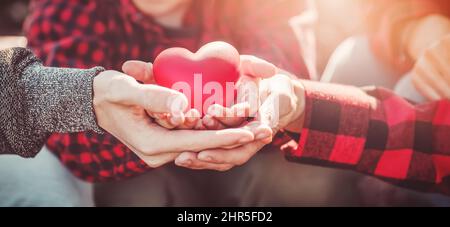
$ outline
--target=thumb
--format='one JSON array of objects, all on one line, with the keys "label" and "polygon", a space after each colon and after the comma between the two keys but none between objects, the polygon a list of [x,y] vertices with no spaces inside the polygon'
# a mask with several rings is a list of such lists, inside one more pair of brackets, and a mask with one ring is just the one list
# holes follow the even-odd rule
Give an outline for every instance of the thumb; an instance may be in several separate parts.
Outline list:
[{"label": "thumb", "polygon": [[277,67],[274,65],[262,59],[249,55],[241,55],[241,62],[240,69],[242,74],[258,78],[268,78],[274,76],[277,72]]},{"label": "thumb", "polygon": [[185,95],[177,91],[163,87],[155,85],[147,84],[138,84],[134,90],[132,99],[133,99],[135,104],[141,106],[149,112],[154,113],[169,113],[175,116],[181,116],[187,110],[188,106],[188,101]]},{"label": "thumb", "polygon": [[153,67],[154,66],[150,63],[143,62],[143,61],[142,61],[133,60],[125,62],[122,66],[122,71],[126,74],[145,84],[149,84],[154,83],[153,72],[152,73]]},{"label": "thumb", "polygon": [[273,129],[276,129],[279,125],[280,116],[279,109],[279,97],[276,95],[271,94],[267,98],[262,104],[257,114],[257,119],[261,124],[266,125]]}]

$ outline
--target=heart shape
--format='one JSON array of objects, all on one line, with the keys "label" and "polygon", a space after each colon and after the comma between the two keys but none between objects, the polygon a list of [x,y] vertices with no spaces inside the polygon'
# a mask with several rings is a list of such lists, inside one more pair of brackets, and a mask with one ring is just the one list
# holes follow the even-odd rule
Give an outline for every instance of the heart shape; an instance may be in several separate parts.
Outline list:
[{"label": "heart shape", "polygon": [[219,104],[225,106],[229,106],[233,103],[235,95],[235,90],[234,86],[240,77],[239,68],[240,60],[240,56],[237,50],[230,44],[223,42],[212,42],[201,47],[195,54],[184,48],[171,48],[164,51],[158,55],[154,62],[153,68],[153,72],[155,80],[158,85],[177,90],[185,94],[188,98],[190,107],[197,109],[203,116],[211,104]]}]

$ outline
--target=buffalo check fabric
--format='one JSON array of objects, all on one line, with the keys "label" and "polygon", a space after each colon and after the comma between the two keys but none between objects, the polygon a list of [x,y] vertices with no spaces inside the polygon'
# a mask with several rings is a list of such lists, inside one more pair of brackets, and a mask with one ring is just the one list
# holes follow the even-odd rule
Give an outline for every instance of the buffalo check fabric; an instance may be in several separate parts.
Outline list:
[{"label": "buffalo check fabric", "polygon": [[[124,61],[132,59],[152,62],[162,50],[172,47],[184,47],[194,52],[205,43],[220,40],[226,41],[234,45],[243,54],[251,54],[267,59],[282,68],[308,79],[308,74],[299,50],[297,39],[289,24],[289,18],[302,13],[302,1],[292,0],[263,1],[259,0],[194,0],[183,21],[183,29],[170,29],[162,27],[150,17],[140,12],[130,0],[34,0],[31,4],[29,16],[26,21],[24,28],[30,47],[47,66],[85,68],[89,68],[99,65],[109,69],[120,70]],[[151,169],[125,146],[109,134],[101,135],[90,132],[71,134],[53,134],[46,144],[76,176],[88,181],[106,181],[124,179]]]},{"label": "buffalo check fabric", "polygon": [[450,101],[446,100],[418,105],[412,104],[388,90],[381,88],[371,88],[361,89],[353,87],[318,83],[303,80],[306,92],[305,123],[296,147],[285,147],[287,160],[322,165],[326,166],[347,168],[378,177],[400,185],[420,190],[439,192],[450,194]]}]

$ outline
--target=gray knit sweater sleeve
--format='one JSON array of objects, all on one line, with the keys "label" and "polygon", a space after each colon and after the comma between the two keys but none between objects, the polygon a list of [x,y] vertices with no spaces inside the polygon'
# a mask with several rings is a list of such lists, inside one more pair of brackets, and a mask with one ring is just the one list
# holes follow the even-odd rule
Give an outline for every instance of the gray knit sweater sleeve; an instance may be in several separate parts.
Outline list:
[{"label": "gray knit sweater sleeve", "polygon": [[44,67],[41,63],[29,50],[22,48],[8,49],[0,52],[0,154],[17,154],[24,157],[31,157],[35,156],[51,133],[56,132],[64,133],[86,131],[92,130],[98,133],[103,133],[96,123],[92,102],[93,94],[93,78],[104,69],[100,67],[86,70]]}]

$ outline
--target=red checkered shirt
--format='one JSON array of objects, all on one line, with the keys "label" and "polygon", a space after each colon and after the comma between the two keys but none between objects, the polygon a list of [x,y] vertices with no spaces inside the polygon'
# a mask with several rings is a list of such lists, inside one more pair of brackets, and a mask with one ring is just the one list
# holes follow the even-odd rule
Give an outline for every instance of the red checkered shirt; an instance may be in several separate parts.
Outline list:
[{"label": "red checkered shirt", "polygon": [[[301,13],[303,6],[299,0],[286,0],[265,1],[257,0],[194,0],[185,17],[182,29],[168,29],[159,25],[151,18],[143,14],[128,0],[99,0],[95,1],[73,0],[36,0],[31,3],[31,13],[25,24],[25,33],[29,41],[29,47],[49,66],[85,68],[100,65],[106,68],[120,70],[123,62],[132,58],[150,62],[163,50],[170,47],[180,46],[194,51],[207,42],[221,40],[231,43],[243,54],[252,54],[266,59],[305,78],[309,78],[300,53],[300,49],[295,35],[288,22],[290,18]],[[88,181],[101,181],[122,179],[148,170],[147,165],[125,146],[109,134],[101,135],[90,132],[71,134],[54,134],[49,139],[47,145],[75,175]]]},{"label": "red checkered shirt", "polygon": [[284,148],[287,157],[290,161],[350,169],[378,177],[384,180],[403,186],[425,191],[450,194],[450,100],[445,100],[417,105],[412,104],[388,90],[381,88],[371,88],[361,89],[354,87],[319,83],[308,81],[304,81],[306,92],[305,120],[303,129],[296,145]]}]

